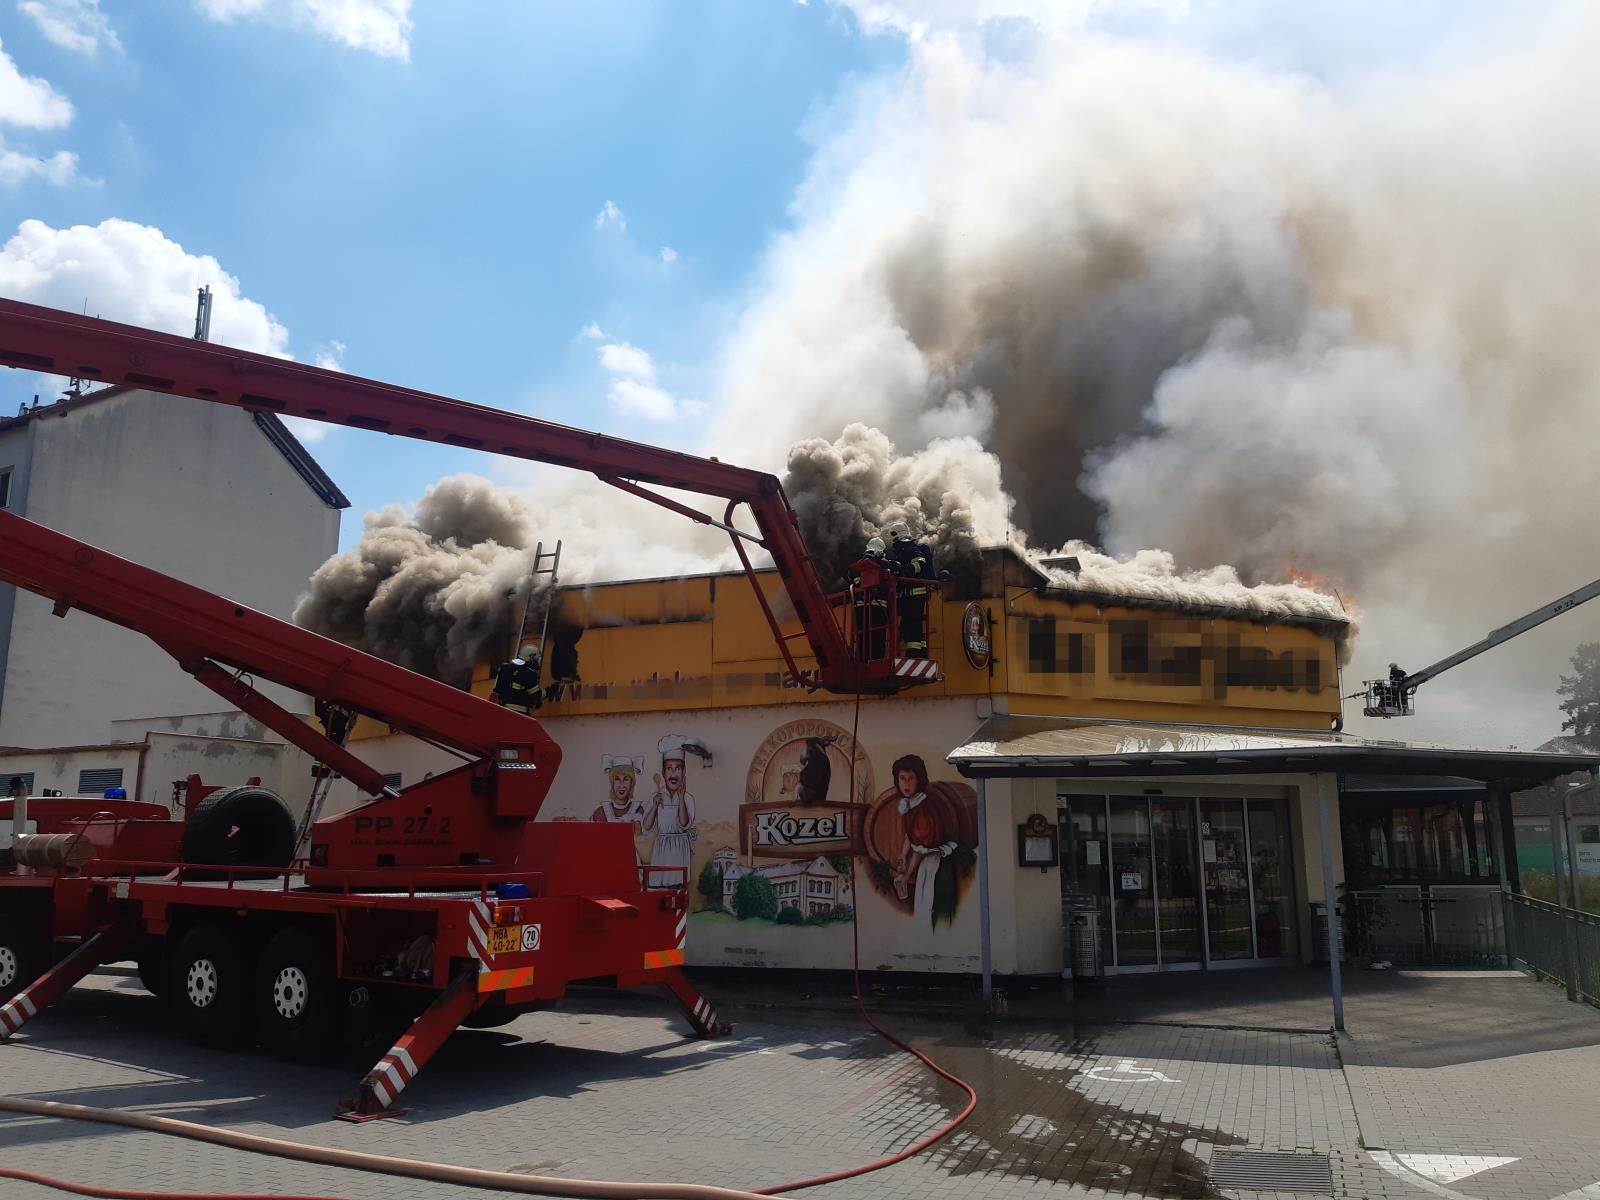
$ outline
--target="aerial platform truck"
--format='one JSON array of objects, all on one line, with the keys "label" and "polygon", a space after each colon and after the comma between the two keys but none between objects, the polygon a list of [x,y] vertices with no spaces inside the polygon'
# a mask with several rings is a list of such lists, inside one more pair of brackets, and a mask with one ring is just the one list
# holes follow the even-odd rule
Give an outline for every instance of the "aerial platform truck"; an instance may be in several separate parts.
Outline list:
[{"label": "aerial platform truck", "polygon": [[[102,964],[132,960],[190,1037],[215,1046],[253,1042],[286,1058],[316,1059],[340,1038],[353,1012],[401,1011],[410,1023],[342,1106],[348,1120],[393,1115],[397,1098],[458,1025],[494,1025],[557,999],[575,982],[661,987],[703,1038],[728,1030],[683,972],[688,895],[687,871],[638,866],[627,826],[537,821],[562,755],[537,719],[393,665],[9,513],[0,512],[0,579],[50,599],[59,617],[75,609],[144,634],[196,680],[371,797],[353,809],[315,821],[304,859],[283,803],[261,787],[192,788],[179,816],[139,801],[42,799],[0,802],[14,831],[8,858],[0,846],[0,1043]],[[853,589],[831,594],[818,579],[779,481],[772,475],[323,369],[8,300],[0,300],[0,364],[568,466],[730,535],[789,674],[798,685],[847,695],[890,694],[939,678],[938,663],[898,655],[896,587],[875,562],[858,563]],[[363,714],[459,755],[463,765],[398,790],[341,743],[354,714]],[[769,555],[800,628],[787,632],[762,586],[749,546]],[[258,686],[267,681],[313,697],[323,728],[285,709]],[[727,501],[720,521],[655,489],[661,487]],[[815,667],[802,667],[793,644],[802,639]],[[755,529],[734,524],[743,506]]]}]

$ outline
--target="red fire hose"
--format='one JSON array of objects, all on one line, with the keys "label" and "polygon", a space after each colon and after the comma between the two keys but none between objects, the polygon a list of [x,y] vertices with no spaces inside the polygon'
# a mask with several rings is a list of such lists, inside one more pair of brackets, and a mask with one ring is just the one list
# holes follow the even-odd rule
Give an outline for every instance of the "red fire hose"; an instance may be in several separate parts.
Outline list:
[{"label": "red fire hose", "polygon": [[[320,1164],[516,1193],[604,1200],[755,1200],[836,1182],[880,1170],[911,1158],[945,1138],[972,1115],[978,1098],[971,1085],[933,1061],[928,1055],[882,1028],[866,1009],[860,977],[858,920],[852,920],[852,973],[857,1007],[864,1022],[879,1036],[922,1062],[929,1070],[965,1091],[968,1100],[962,1111],[929,1136],[891,1156],[864,1165],[752,1192],[705,1185],[602,1181],[537,1176],[478,1169],[298,1143],[172,1119],[78,1105],[0,1097],[0,1110],[35,1116],[86,1120],[193,1139],[236,1149]],[[0,1168],[0,1176],[81,1195],[112,1200],[338,1200],[331,1197],[293,1196],[264,1197],[222,1193],[177,1193],[98,1188],[8,1168]],[[860,695],[856,696],[851,745],[859,735]],[[851,890],[859,913],[855,858],[851,856]],[[854,795],[854,758],[851,754],[850,795]]]}]

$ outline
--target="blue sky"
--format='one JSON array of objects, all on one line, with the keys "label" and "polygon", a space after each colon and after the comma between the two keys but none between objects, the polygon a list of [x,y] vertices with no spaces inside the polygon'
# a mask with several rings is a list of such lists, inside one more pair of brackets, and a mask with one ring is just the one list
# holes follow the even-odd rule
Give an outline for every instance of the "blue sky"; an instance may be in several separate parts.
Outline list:
[{"label": "blue sky", "polygon": [[[183,0],[106,8],[114,45],[102,34],[92,54],[54,42],[22,4],[0,6],[0,43],[17,73],[43,82],[75,111],[64,126],[0,125],[8,148],[44,158],[65,150],[77,156],[75,177],[60,183],[37,176],[0,191],[0,240],[31,217],[57,230],[117,218],[155,228],[190,255],[209,255],[288,331],[282,348],[306,361],[330,354],[351,372],[677,446],[697,443],[693,398],[705,392],[704,366],[765,244],[781,226],[831,102],[858,80],[898,68],[903,41],[863,35],[843,12],[781,0],[724,0],[720,3],[418,4],[409,12],[408,58],[347,42],[294,17],[292,2],[224,21]],[[358,535],[360,512],[413,498],[444,473],[495,468],[483,457],[337,429],[313,448],[353,501],[344,542]],[[627,343],[649,355],[643,383],[688,400],[689,413],[668,421],[636,417],[605,401],[611,380],[598,355],[604,342]],[[39,300],[117,316],[117,283],[69,273]],[[0,380],[0,410],[32,395],[39,380],[12,373]],[[71,282],[106,293],[65,297]],[[61,5],[81,20],[94,5]],[[606,338],[581,335],[593,323]]]},{"label": "blue sky", "polygon": [[[1591,517],[1569,498],[1600,428],[1588,381],[1600,375],[1588,331],[1600,253],[1591,215],[1600,144],[1585,136],[1600,23],[1580,0],[1521,10],[1477,0],[1351,1],[1289,6],[1269,0],[642,0],[577,5],[500,0],[0,0],[0,294],[188,333],[199,282],[218,290],[213,339],[775,470],[795,442],[870,422],[919,503],[969,509],[979,537],[1085,538],[1124,556],[1167,549],[1167,573],[1233,562],[1270,584],[1279,561],[1322,570],[1359,599],[1364,629],[1349,679],[1433,658],[1593,575]],[[1575,640],[1594,637],[1599,606],[1529,639],[1485,673],[1435,685],[1411,736],[1534,743],[1554,731],[1553,684]],[[304,436],[353,501],[343,544],[359,537],[361,515],[463,470],[526,485],[527,473],[479,455],[317,426]],[[708,559],[636,517],[542,492],[567,536],[602,550],[596,572],[660,574]],[[1096,419],[1088,339],[1139,367],[1110,433],[1090,427],[1079,459],[1052,457],[1064,428]],[[1046,535],[1026,505],[1087,481],[1103,487],[1099,517]],[[1086,270],[1107,232],[1144,254],[1135,279]],[[0,413],[54,382],[0,372]],[[1205,342],[1165,347],[1164,328],[1200,330]],[[1229,374],[1241,335],[1260,371]],[[1371,380],[1330,369],[1382,365]]]}]

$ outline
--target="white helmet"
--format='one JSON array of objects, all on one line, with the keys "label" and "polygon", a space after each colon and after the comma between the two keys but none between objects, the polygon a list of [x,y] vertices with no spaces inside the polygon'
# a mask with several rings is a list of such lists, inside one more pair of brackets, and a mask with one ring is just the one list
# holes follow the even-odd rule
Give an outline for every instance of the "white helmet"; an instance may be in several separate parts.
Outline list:
[{"label": "white helmet", "polygon": [[881,537],[875,536],[868,541],[865,552],[867,557],[872,558],[882,558],[886,550],[885,543]]}]

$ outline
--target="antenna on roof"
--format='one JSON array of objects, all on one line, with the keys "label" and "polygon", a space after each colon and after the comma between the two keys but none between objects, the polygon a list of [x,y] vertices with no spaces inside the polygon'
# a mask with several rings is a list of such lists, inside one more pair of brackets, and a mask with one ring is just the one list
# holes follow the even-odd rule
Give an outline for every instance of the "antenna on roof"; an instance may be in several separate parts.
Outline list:
[{"label": "antenna on roof", "polygon": [[208,284],[198,289],[197,308],[194,335],[195,340],[209,341],[209,336],[212,307],[212,293]]}]

